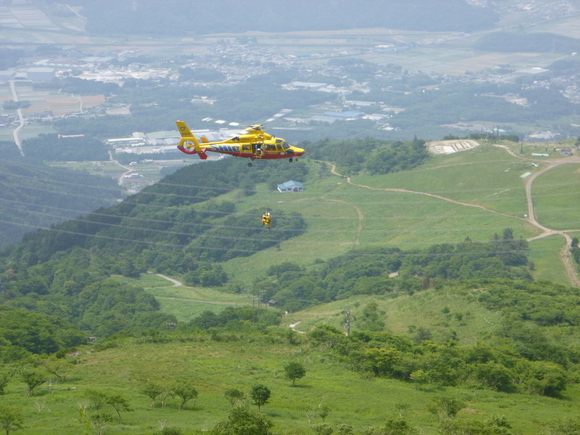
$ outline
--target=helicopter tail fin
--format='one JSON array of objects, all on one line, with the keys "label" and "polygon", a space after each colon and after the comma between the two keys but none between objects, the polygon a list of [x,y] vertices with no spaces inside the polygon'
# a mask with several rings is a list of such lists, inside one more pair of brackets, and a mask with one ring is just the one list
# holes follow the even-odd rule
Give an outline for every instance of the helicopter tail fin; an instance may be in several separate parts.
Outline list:
[{"label": "helicopter tail fin", "polygon": [[193,134],[185,122],[181,121],[175,121],[181,136],[181,139],[177,147],[179,150],[187,154],[198,154],[202,160],[208,159],[204,149],[200,145],[197,139]]}]

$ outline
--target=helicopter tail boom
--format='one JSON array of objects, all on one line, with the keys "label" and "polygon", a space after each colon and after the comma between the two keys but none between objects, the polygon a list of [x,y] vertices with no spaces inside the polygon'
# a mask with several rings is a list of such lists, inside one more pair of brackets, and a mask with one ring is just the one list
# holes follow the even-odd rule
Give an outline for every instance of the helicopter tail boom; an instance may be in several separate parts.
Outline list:
[{"label": "helicopter tail boom", "polygon": [[185,122],[181,121],[175,121],[181,136],[181,139],[177,147],[179,150],[187,154],[198,154],[201,159],[203,160],[207,159],[207,155],[204,149],[200,145],[197,139],[193,134]]}]

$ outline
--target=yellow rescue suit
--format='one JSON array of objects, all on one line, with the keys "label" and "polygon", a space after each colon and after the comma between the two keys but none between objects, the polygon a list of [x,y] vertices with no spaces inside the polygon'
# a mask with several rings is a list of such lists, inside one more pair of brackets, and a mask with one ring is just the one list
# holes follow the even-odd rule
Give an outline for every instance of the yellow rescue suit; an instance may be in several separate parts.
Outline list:
[{"label": "yellow rescue suit", "polygon": [[262,224],[268,229],[270,229],[272,217],[270,213],[265,213],[262,217]]}]

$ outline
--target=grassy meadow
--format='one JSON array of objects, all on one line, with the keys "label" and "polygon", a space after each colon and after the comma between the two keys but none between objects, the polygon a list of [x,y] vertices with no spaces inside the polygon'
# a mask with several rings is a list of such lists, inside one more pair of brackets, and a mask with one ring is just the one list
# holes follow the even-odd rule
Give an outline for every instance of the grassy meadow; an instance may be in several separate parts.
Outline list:
[{"label": "grassy meadow", "polygon": [[544,173],[535,180],[533,185],[534,203],[536,210],[536,215],[539,222],[550,228],[561,230],[580,229],[580,193],[577,187],[580,181],[580,165],[576,164],[566,164],[554,168]]},{"label": "grassy meadow", "polygon": [[561,260],[560,256],[565,240],[562,236],[555,235],[532,241],[529,245],[529,259],[534,263],[535,267],[533,275],[536,280],[543,279],[564,285],[570,285],[570,282],[566,274],[566,270]]},{"label": "grassy meadow", "polygon": [[183,285],[176,285],[172,282],[156,274],[149,273],[141,275],[140,279],[117,278],[126,282],[131,283],[143,288],[155,297],[160,304],[162,312],[175,315],[179,322],[187,322],[200,315],[205,311],[211,311],[217,314],[228,307],[236,307],[252,304],[252,297],[247,294],[237,294],[229,293],[212,288],[194,287],[190,287]]},{"label": "grassy meadow", "polygon": [[[223,395],[227,388],[237,388],[247,394],[253,385],[260,383],[271,389],[271,399],[261,409],[275,423],[274,432],[281,434],[310,434],[310,425],[323,422],[313,411],[323,402],[330,410],[325,422],[334,427],[347,422],[357,430],[370,425],[379,425],[400,414],[426,434],[438,434],[438,419],[427,410],[428,403],[438,397],[449,396],[464,400],[468,405],[456,417],[483,420],[496,416],[505,416],[515,433],[536,434],[544,433],[543,424],[557,418],[573,417],[580,401],[578,385],[573,385],[565,399],[553,399],[545,397],[458,388],[426,387],[418,389],[411,383],[385,379],[366,379],[329,359],[320,351],[298,344],[273,343],[241,337],[240,341],[230,342],[200,341],[196,342],[155,344],[124,340],[117,347],[96,351],[86,348],[78,352],[77,363],[64,381],[41,385],[34,396],[26,397],[26,386],[15,381],[9,385],[1,402],[21,409],[26,424],[21,434],[84,434],[84,427],[79,421],[79,406],[87,405],[86,392],[92,390],[110,394],[118,393],[128,400],[132,412],[121,412],[122,425],[111,407],[104,407],[101,412],[113,414],[114,419],[105,429],[106,434],[128,433],[159,434],[161,424],[182,429],[185,434],[210,429],[229,412],[230,406]],[[151,400],[139,391],[148,383],[170,384],[181,379],[192,379],[199,394],[195,403],[191,401],[180,411],[178,398],[170,399],[166,407],[151,407]],[[283,374],[283,366],[289,361],[298,361],[306,367],[308,373],[292,387]]]},{"label": "grassy meadow", "polygon": [[353,182],[377,188],[383,187],[404,189],[432,194],[462,202],[480,205],[500,213],[523,217],[527,212],[524,181],[520,176],[527,172],[534,172],[535,168],[529,162],[511,155],[504,150],[482,141],[480,146],[470,150],[446,156],[442,155],[434,157],[431,162],[414,171],[412,177],[406,172],[400,172],[377,177],[354,177]]},{"label": "grassy meadow", "polygon": [[[283,323],[289,325],[295,325],[295,329],[302,332],[307,332],[315,328],[318,323],[329,324],[343,331],[347,311],[351,311],[351,326],[353,330],[362,328],[363,324],[358,319],[363,319],[362,312],[366,305],[372,302],[376,303],[387,330],[397,334],[411,336],[416,329],[421,328],[430,330],[435,341],[445,341],[454,333],[459,345],[474,345],[486,334],[497,328],[502,317],[500,313],[490,311],[484,308],[472,297],[442,290],[431,289],[411,295],[357,296],[311,308],[284,316]],[[419,311],[422,316],[416,316]]]}]

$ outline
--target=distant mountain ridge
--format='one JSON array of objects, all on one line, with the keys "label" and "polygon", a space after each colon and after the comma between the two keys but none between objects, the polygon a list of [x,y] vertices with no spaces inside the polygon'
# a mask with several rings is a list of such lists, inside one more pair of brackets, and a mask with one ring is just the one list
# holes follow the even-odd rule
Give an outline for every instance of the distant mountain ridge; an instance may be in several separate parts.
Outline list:
[{"label": "distant mountain ridge", "polygon": [[315,2],[304,0],[255,0],[249,3],[236,0],[223,0],[216,2],[209,0],[197,0],[193,2],[182,0],[154,1],[105,0],[97,2],[85,0],[75,0],[74,4],[83,5],[82,14],[88,18],[86,29],[90,32],[105,34],[126,34],[173,35],[179,34],[240,33],[249,31],[282,32],[384,27],[407,30],[440,31],[471,31],[491,28],[499,17],[489,8],[472,6],[464,0],[450,0],[435,2],[427,0],[368,0],[361,2],[338,0]]}]

